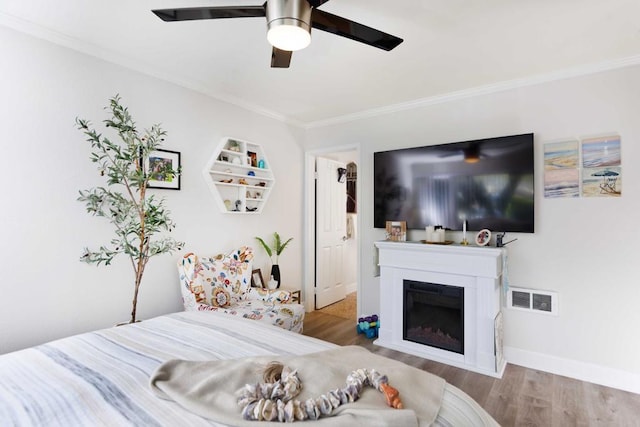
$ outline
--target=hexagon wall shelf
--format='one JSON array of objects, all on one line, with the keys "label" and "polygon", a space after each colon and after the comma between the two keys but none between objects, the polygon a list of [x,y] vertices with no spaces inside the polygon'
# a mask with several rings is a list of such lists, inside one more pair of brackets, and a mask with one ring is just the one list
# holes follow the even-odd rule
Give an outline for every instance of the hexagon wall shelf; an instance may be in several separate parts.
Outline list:
[{"label": "hexagon wall shelf", "polygon": [[225,213],[238,214],[259,214],[264,207],[275,182],[270,166],[261,145],[233,138],[226,137],[222,139],[203,171],[204,177],[221,211]]}]

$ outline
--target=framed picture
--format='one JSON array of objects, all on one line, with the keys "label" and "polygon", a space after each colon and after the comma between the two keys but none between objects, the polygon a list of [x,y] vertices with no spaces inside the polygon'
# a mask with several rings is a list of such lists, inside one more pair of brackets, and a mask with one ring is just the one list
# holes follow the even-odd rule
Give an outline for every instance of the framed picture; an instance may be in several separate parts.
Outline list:
[{"label": "framed picture", "polygon": [[169,189],[180,190],[180,174],[174,173],[180,170],[181,162],[180,152],[159,149],[150,153],[149,157],[144,161],[144,169],[149,175],[148,188]]},{"label": "framed picture", "polygon": [[386,221],[386,229],[387,239],[393,241],[406,241],[406,221]]},{"label": "framed picture", "polygon": [[253,271],[252,269],[251,282],[251,286],[260,288],[264,288],[266,287],[264,283],[260,269],[254,269]]},{"label": "framed picture", "polygon": [[248,165],[253,167],[257,167],[258,166],[257,155],[255,152],[249,151],[247,152],[248,158]]},{"label": "framed picture", "polygon": [[483,229],[478,232],[476,236],[475,241],[478,246],[485,246],[489,244],[491,237],[491,231],[487,229]]}]

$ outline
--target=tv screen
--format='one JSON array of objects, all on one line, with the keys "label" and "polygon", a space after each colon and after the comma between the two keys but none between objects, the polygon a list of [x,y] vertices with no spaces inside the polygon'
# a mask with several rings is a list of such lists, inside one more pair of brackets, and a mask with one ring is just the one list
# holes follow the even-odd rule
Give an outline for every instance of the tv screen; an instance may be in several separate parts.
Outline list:
[{"label": "tv screen", "polygon": [[384,228],[387,220],[406,221],[408,229],[421,229],[430,225],[439,225],[452,230],[462,230],[463,220],[468,221],[468,230],[479,230],[485,228],[498,232],[504,231],[534,233],[534,164],[533,133],[478,140],[395,150],[374,153],[374,227]]}]

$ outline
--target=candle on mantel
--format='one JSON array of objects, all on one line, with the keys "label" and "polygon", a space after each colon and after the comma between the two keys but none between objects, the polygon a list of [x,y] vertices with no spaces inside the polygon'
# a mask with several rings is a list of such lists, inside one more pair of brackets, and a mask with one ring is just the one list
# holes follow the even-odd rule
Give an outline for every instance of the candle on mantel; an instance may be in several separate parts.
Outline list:
[{"label": "candle on mantel", "polygon": [[464,245],[468,244],[467,243],[466,235],[467,227],[467,221],[465,220],[463,220],[463,238],[461,243]]},{"label": "candle on mantel", "polygon": [[426,229],[426,238],[427,242],[431,242],[434,241],[433,235],[434,231],[434,226],[427,226]]}]

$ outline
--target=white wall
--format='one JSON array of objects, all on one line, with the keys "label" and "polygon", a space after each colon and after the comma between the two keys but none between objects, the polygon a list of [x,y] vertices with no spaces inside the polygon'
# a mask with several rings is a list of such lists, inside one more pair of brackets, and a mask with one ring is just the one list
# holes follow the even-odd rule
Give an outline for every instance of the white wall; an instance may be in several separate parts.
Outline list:
[{"label": "white wall", "polygon": [[[129,319],[133,289],[133,274],[127,258],[118,258],[110,268],[87,265],[78,261],[83,247],[108,243],[112,235],[110,226],[105,220],[89,216],[77,199],[78,190],[103,184],[89,158],[90,148],[74,125],[75,116],[90,119],[100,130],[108,99],[118,92],[141,128],[160,122],[168,133],[164,148],[181,151],[184,172],[181,191],[155,190],[158,195],[165,196],[177,225],[174,236],[186,242],[186,249],[214,254],[247,243],[256,248],[256,266],[269,268],[267,256],[255,246],[254,235],[266,237],[275,231],[294,239],[280,260],[285,287],[298,287],[301,277],[301,243],[302,153],[298,143],[300,132],[272,119],[214,100],[191,91],[8,29],[0,27],[2,58],[0,62],[0,139],[2,148],[1,165],[4,177],[0,182],[2,242],[0,249],[0,354],[75,333],[109,326]],[[216,145],[224,135],[262,143],[275,173],[276,185],[262,214],[258,216],[235,216],[220,213],[206,185],[201,172]],[[147,267],[138,304],[138,317],[142,319],[182,309],[175,265],[180,253],[153,258]]]},{"label": "white wall", "polygon": [[[505,343],[509,361],[567,374],[640,392],[640,340],[636,331],[640,321],[640,275],[637,268],[640,231],[638,220],[640,209],[640,167],[636,164],[640,154],[640,66],[622,69],[460,99],[340,124],[311,129],[306,133],[305,148],[312,149],[330,141],[333,146],[361,144],[359,211],[361,218],[361,297],[364,311],[375,313],[379,305],[378,280],[375,276],[373,241],[384,238],[383,230],[373,229],[373,152],[409,146],[418,146],[530,132],[535,132],[536,178],[536,234],[507,235],[520,239],[509,245],[509,275],[512,286],[557,291],[560,296],[560,315],[556,317],[505,310]],[[598,134],[617,131],[622,137],[622,198],[543,199],[543,143],[552,140]],[[415,240],[425,238],[415,230],[408,238]]]}]

